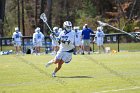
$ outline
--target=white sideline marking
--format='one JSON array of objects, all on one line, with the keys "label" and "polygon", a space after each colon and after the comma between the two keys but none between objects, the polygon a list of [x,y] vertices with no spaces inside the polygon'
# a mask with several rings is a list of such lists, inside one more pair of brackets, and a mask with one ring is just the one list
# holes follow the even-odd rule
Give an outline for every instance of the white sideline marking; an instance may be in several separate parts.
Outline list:
[{"label": "white sideline marking", "polygon": [[118,91],[131,90],[140,89],[140,87],[136,86],[137,87],[133,87],[121,89],[111,90],[102,91],[98,92],[92,92],[95,93],[101,93],[114,92]]}]

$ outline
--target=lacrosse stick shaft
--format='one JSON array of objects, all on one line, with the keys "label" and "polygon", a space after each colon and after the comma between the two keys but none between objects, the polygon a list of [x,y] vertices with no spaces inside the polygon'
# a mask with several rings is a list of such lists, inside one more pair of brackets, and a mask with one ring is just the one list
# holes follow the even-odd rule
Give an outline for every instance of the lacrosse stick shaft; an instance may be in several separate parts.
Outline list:
[{"label": "lacrosse stick shaft", "polygon": [[46,21],[45,23],[48,27],[52,34],[52,32],[53,32],[51,28],[50,27]]},{"label": "lacrosse stick shaft", "polygon": [[105,24],[104,26],[108,26],[116,30],[126,34],[130,36],[139,40],[140,40],[140,38],[133,35],[129,33],[127,33],[127,32],[113,26],[108,24],[109,23],[103,23],[105,22],[98,21],[98,22],[100,25]]},{"label": "lacrosse stick shaft", "polygon": [[108,24],[106,25],[114,29],[126,34],[139,40],[140,40],[140,38],[139,37],[135,37],[135,36],[122,30],[115,27],[111,25]]}]

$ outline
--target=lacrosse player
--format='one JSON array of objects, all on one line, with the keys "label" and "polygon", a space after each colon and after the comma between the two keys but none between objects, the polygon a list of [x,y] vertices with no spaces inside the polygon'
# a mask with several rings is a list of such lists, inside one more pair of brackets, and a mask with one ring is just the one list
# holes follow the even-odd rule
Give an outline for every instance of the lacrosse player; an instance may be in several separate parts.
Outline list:
[{"label": "lacrosse player", "polygon": [[44,36],[42,32],[40,32],[40,28],[38,26],[35,30],[35,33],[33,35],[33,47],[34,45],[36,55],[40,55],[40,49],[42,46],[42,41],[44,40]]},{"label": "lacrosse player", "polygon": [[79,29],[79,27],[74,27],[75,37],[75,43],[74,41],[75,46],[75,50],[74,54],[79,54],[80,52],[81,47],[82,43],[82,33]]},{"label": "lacrosse player", "polygon": [[[59,49],[59,44],[57,40],[56,41],[56,37],[58,37],[60,32],[57,30],[59,30],[58,27],[54,27],[53,29],[53,33],[51,35],[50,33],[50,37],[52,40],[52,46],[53,52],[50,54],[55,55]],[[54,37],[54,35],[55,35],[55,36]]]},{"label": "lacrosse player", "polygon": [[20,32],[18,27],[15,27],[15,31],[12,36],[12,43],[14,44],[17,56],[19,53],[20,51],[21,53],[21,47],[22,37],[22,33]]},{"label": "lacrosse player", "polygon": [[74,47],[74,32],[72,30],[72,23],[70,21],[66,21],[63,23],[64,31],[60,32],[60,33],[58,37],[60,43],[60,47],[57,53],[57,54],[53,60],[49,61],[46,65],[46,67],[47,67],[52,64],[54,63],[58,65],[57,66],[54,70],[52,74],[52,77],[55,77],[55,75],[61,68],[63,63],[69,63],[71,61],[72,57],[72,55]]},{"label": "lacrosse player", "polygon": [[96,35],[95,36],[95,40],[97,44],[98,48],[98,52],[101,53],[101,46],[105,52],[105,49],[103,45],[104,37],[105,35],[103,31],[103,27],[99,26],[101,27],[97,27]]}]

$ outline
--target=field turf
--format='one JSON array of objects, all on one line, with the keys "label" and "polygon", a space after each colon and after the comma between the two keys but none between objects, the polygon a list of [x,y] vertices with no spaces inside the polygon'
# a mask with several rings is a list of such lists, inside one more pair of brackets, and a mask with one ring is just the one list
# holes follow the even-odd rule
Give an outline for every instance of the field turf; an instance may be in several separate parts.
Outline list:
[{"label": "field turf", "polygon": [[57,73],[57,77],[53,78],[51,74],[56,65],[54,64],[50,66],[50,67],[46,69],[45,67],[45,63],[52,59],[55,56],[47,55],[36,56],[34,55],[24,55],[26,56],[18,55],[19,56],[13,55],[4,55],[0,56],[0,93],[140,93],[140,52],[121,52],[119,53],[100,54],[82,55],[73,55],[73,57],[72,61],[68,64],[64,64],[61,70]]}]

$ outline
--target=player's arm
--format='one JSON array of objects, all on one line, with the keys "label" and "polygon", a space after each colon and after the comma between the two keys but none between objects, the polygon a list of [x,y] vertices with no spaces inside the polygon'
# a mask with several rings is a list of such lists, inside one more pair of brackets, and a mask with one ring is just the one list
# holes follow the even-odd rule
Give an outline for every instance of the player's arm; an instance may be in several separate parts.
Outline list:
[{"label": "player's arm", "polygon": [[12,43],[13,45],[15,40],[14,37],[15,39],[15,34],[13,32],[12,39]]},{"label": "player's arm", "polygon": [[105,37],[105,34],[102,30],[103,37]]}]

